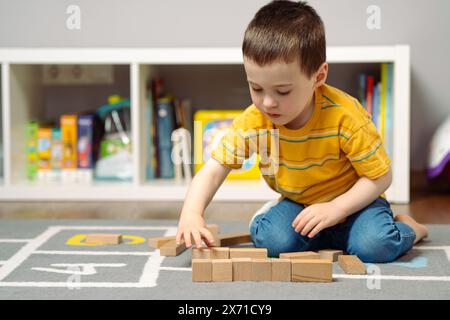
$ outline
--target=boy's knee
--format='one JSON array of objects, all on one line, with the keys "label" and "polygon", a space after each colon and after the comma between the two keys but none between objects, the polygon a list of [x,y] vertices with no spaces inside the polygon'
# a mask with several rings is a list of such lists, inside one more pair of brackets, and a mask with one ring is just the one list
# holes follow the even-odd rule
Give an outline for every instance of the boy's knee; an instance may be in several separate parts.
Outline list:
[{"label": "boy's knee", "polygon": [[351,254],[356,255],[365,263],[385,263],[393,261],[398,257],[398,248],[389,237],[379,234],[365,234],[364,236],[360,237],[351,245],[349,247],[347,251]]}]

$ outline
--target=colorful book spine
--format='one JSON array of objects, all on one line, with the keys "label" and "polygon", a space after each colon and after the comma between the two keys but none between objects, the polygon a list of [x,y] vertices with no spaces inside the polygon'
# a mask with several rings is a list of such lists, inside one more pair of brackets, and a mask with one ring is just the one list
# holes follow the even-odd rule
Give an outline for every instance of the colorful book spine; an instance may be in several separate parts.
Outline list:
[{"label": "colorful book spine", "polygon": [[372,115],[373,103],[373,99],[374,81],[374,77],[372,76],[367,76],[366,93],[366,109],[369,114]]},{"label": "colorful book spine", "polygon": [[174,179],[174,168],[173,163],[171,159],[172,147],[171,135],[174,129],[173,106],[171,100],[168,98],[161,98],[157,100],[157,125],[158,147],[158,160],[160,172],[160,178],[169,179]]},{"label": "colorful book spine", "polygon": [[360,102],[363,107],[366,108],[366,75],[364,74],[360,74],[359,79],[359,88],[358,93]]},{"label": "colorful book spine", "polygon": [[61,134],[63,146],[63,169],[77,169],[77,115],[63,115],[60,120],[61,128]]},{"label": "colorful book spine", "polygon": [[38,124],[33,121],[26,124],[26,152],[27,156],[26,173],[28,179],[33,180],[37,177],[38,163]]},{"label": "colorful book spine", "polygon": [[51,146],[52,142],[51,139],[52,137],[51,128],[38,128],[38,170],[51,170]]},{"label": "colorful book spine", "polygon": [[146,129],[145,131],[147,135],[146,138],[147,153],[146,158],[146,179],[150,180],[155,178],[155,169],[157,161],[156,160],[156,154],[154,148],[154,144],[153,144],[155,132],[155,127],[153,124],[153,101],[151,92],[149,89],[147,99],[147,104],[145,110],[145,115],[146,123],[145,127]]},{"label": "colorful book spine", "polygon": [[387,84],[388,72],[386,63],[381,64],[381,96],[380,117],[380,133],[382,138],[383,144],[385,141],[385,128],[386,114]]},{"label": "colorful book spine", "polygon": [[379,130],[379,125],[380,103],[380,95],[381,85],[382,84],[378,83],[374,86],[374,94],[372,116],[372,120],[374,123],[377,129]]},{"label": "colorful book spine", "polygon": [[151,86],[152,97],[153,109],[153,125],[155,128],[155,133],[156,133],[153,137],[153,143],[155,155],[154,158],[156,163],[154,168],[155,170],[154,175],[157,179],[161,177],[161,172],[159,160],[160,159],[159,152],[159,142],[158,131],[159,133],[158,124],[158,99],[163,97],[165,89],[164,88],[164,83],[162,78],[158,77],[152,79]]},{"label": "colorful book spine", "polygon": [[61,129],[59,128],[52,128],[52,134],[51,155],[51,168],[54,170],[61,170],[62,168],[62,156],[63,152],[61,134]]},{"label": "colorful book spine", "polygon": [[393,64],[388,62],[387,67],[387,73],[386,96],[385,120],[385,146],[389,156],[392,157],[393,155],[393,103],[392,99],[393,79]]},{"label": "colorful book spine", "polygon": [[93,151],[94,119],[94,115],[80,115],[77,119],[77,161],[79,169],[93,169],[94,165],[93,160]]}]

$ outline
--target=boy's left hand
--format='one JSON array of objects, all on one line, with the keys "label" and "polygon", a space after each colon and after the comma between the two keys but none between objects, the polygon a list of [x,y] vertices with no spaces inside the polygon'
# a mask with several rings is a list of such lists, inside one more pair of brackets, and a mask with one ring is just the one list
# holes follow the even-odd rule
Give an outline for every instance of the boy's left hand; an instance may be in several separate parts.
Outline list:
[{"label": "boy's left hand", "polygon": [[310,238],[312,238],[322,230],[329,227],[333,226],[340,222],[344,221],[347,215],[345,211],[341,208],[335,204],[331,202],[325,202],[311,205],[302,210],[293,221],[292,226],[296,232],[300,232],[302,236],[306,236],[306,235]]}]

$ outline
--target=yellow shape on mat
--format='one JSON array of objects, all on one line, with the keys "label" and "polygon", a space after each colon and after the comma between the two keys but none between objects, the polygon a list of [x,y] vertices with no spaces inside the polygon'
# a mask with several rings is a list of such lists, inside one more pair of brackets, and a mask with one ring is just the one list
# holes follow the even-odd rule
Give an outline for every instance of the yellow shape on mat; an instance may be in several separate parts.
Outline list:
[{"label": "yellow shape on mat", "polygon": [[[86,243],[83,241],[87,238],[87,234],[79,234],[70,238],[66,241],[66,245],[77,246],[103,246],[106,244],[96,243]],[[143,243],[145,242],[145,238],[139,236],[123,235],[122,238],[124,242],[124,244],[131,244],[133,245]],[[130,241],[125,241],[125,240],[129,240]]]}]

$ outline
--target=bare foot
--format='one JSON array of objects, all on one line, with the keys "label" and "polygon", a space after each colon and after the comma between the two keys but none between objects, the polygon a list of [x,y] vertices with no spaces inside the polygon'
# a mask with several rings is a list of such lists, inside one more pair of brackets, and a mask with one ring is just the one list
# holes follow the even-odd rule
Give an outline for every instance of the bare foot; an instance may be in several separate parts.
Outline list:
[{"label": "bare foot", "polygon": [[399,214],[394,217],[395,222],[396,221],[402,222],[404,223],[411,227],[414,231],[416,235],[416,237],[414,243],[415,244],[417,243],[428,236],[428,230],[424,225],[420,224],[411,217],[409,215],[403,214]]}]

